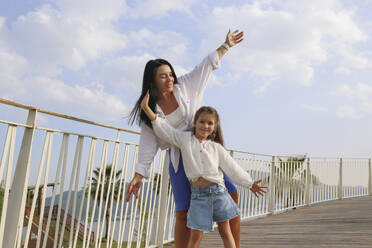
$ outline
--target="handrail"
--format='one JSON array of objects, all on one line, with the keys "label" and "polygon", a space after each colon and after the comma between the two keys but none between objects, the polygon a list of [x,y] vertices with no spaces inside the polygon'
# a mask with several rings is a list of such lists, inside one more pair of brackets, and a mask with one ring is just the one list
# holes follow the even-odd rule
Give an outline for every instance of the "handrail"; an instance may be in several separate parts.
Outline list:
[{"label": "handrail", "polygon": [[[107,247],[112,247],[114,243],[120,247],[125,243],[129,246],[134,242],[142,246],[150,248],[172,241],[175,217],[174,199],[168,184],[168,156],[166,151],[159,152],[152,162],[149,177],[139,191],[139,197],[126,202],[122,195],[126,192],[129,181],[133,176],[138,158],[139,144],[119,140],[120,131],[138,134],[138,132],[48,111],[0,98],[0,103],[30,110],[25,125],[0,119],[1,129],[7,128],[0,160],[0,180],[3,179],[3,217],[0,221],[0,247],[19,247],[24,239],[26,247],[31,233],[34,238],[36,233],[29,226],[26,231],[18,228],[23,222],[27,193],[30,183],[34,184],[34,196],[31,207],[34,211],[39,207],[41,216],[45,216],[49,230],[52,217],[56,215],[56,229],[54,239],[61,246],[64,231],[70,229],[68,241],[70,247],[80,247],[80,243],[85,247],[93,242],[98,248],[104,241]],[[290,209],[343,198],[372,195],[372,170],[371,159],[320,158],[307,156],[305,161],[291,162],[282,162],[280,158],[296,156],[265,154],[229,149],[230,153],[241,167],[250,173],[253,180],[262,180],[262,184],[269,185],[269,194],[259,198],[254,197],[249,190],[238,187],[240,213],[242,221],[270,214],[279,213]],[[118,139],[102,138],[80,133],[76,130],[65,131],[42,127],[38,127],[35,123],[37,112],[103,127],[109,128],[118,132]],[[23,134],[22,143],[16,142],[16,135]],[[56,185],[52,192],[45,190],[48,185]],[[60,206],[57,213],[53,215],[54,205]],[[354,174],[358,176],[357,181],[351,181]],[[43,230],[40,224],[37,231],[39,233]],[[31,163],[31,157],[39,161]],[[105,227],[107,236],[103,239]],[[69,219],[70,212],[74,220]],[[41,239],[36,240],[41,245]]]},{"label": "handrail", "polygon": [[[80,122],[103,127],[120,131],[128,132],[130,133],[139,135],[140,132],[132,130],[105,124],[98,122],[93,121],[72,116],[59,113],[39,108],[29,105],[27,105],[9,100],[8,99],[0,98],[0,103],[1,103],[30,110],[35,110],[38,112],[67,119]],[[295,155],[287,155],[269,154],[253,152],[249,152],[236,149],[232,149],[228,148],[227,150],[235,152],[253,155],[260,156],[264,156],[273,157],[271,156],[280,157],[291,157]],[[26,127],[33,127],[28,125],[22,124],[17,124],[12,122],[0,120],[0,123],[15,125]],[[341,157],[311,157],[314,159],[338,159]],[[354,158],[342,157],[345,159],[369,159],[367,158]],[[57,130],[53,130],[61,132],[63,131]],[[38,127],[41,129],[43,128]]]},{"label": "handrail", "polygon": [[38,112],[46,114],[63,118],[71,120],[85,123],[89,124],[117,130],[135,134],[140,134],[140,132],[132,130],[114,126],[101,123],[97,122],[72,116],[63,114],[34,107],[34,106],[27,105],[16,102],[2,98],[0,98],[0,103],[1,103],[30,110],[35,110]]}]

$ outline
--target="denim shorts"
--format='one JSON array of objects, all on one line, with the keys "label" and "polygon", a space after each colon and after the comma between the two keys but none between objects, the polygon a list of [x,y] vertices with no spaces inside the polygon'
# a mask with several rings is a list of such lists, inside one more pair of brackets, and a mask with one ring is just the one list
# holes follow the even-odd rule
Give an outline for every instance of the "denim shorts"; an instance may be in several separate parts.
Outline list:
[{"label": "denim shorts", "polygon": [[191,198],[190,207],[187,214],[187,226],[192,229],[196,230],[205,231],[213,231],[213,221],[220,222],[226,221],[234,218],[240,214],[240,210],[227,191],[226,188],[220,185],[214,183],[204,187],[197,187],[191,186]]},{"label": "denim shorts", "polygon": [[[181,211],[188,210],[190,205],[190,199],[191,195],[190,184],[188,179],[185,174],[183,162],[182,158],[182,154],[180,152],[180,156],[177,174],[175,171],[171,161],[170,160],[169,166],[169,170],[170,180],[174,197],[175,203],[176,211]],[[229,193],[237,191],[237,187],[224,172],[224,177],[225,185]],[[169,151],[169,156],[171,154]]]}]

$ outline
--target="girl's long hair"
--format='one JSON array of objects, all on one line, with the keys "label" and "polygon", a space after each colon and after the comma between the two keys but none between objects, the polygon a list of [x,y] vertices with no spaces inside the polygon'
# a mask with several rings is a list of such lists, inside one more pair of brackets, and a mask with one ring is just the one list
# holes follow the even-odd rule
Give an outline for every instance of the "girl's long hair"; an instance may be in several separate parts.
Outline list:
[{"label": "girl's long hair", "polygon": [[141,94],[131,112],[129,117],[128,123],[132,126],[135,121],[139,126],[143,122],[152,129],[152,125],[150,120],[141,108],[140,104],[142,100],[148,91],[150,96],[149,101],[149,107],[155,112],[156,103],[158,99],[158,91],[155,83],[155,79],[156,73],[158,68],[163,65],[167,65],[170,67],[172,74],[174,78],[174,84],[178,84],[177,78],[173,68],[171,64],[167,61],[163,59],[157,59],[153,60],[149,60],[146,64],[144,71],[142,85],[142,90]]},{"label": "girl's long hair", "polygon": [[[221,127],[220,123],[220,119],[218,114],[216,110],[212,107],[208,106],[201,106],[197,111],[194,116],[194,125],[202,113],[207,113],[212,114],[215,118],[215,126],[216,124],[215,131],[210,135],[209,135],[207,139],[211,140],[220,144],[223,146],[224,146],[224,141]],[[195,133],[195,126],[193,129],[194,135]]]}]

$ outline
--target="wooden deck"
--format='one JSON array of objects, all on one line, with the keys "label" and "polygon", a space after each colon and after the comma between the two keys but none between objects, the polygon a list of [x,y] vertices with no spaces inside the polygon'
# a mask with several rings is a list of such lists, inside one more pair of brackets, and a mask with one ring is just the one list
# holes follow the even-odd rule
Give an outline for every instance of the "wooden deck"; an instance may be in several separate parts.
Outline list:
[{"label": "wooden deck", "polygon": [[[270,248],[296,248],[300,247],[309,248],[327,247],[328,248],[352,248],[356,247],[365,248],[372,248],[372,196],[346,199],[339,201],[335,201],[298,209],[277,215],[274,215],[242,223],[241,232],[241,247]],[[204,235],[200,248],[212,247],[215,248],[223,247],[218,231],[215,231]]]}]

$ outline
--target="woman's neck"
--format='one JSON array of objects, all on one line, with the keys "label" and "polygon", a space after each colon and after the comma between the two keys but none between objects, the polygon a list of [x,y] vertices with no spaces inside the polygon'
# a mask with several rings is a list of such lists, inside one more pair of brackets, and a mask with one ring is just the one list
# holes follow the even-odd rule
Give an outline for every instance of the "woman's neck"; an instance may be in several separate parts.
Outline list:
[{"label": "woman's neck", "polygon": [[166,102],[171,100],[173,96],[173,92],[161,92],[158,97],[159,97],[158,101],[161,102]]},{"label": "woman's neck", "polygon": [[157,103],[160,107],[165,115],[167,115],[171,113],[176,109],[179,107],[178,103],[174,95],[173,96],[173,92],[168,92],[164,94],[162,93],[159,94],[159,99],[158,97]]}]

